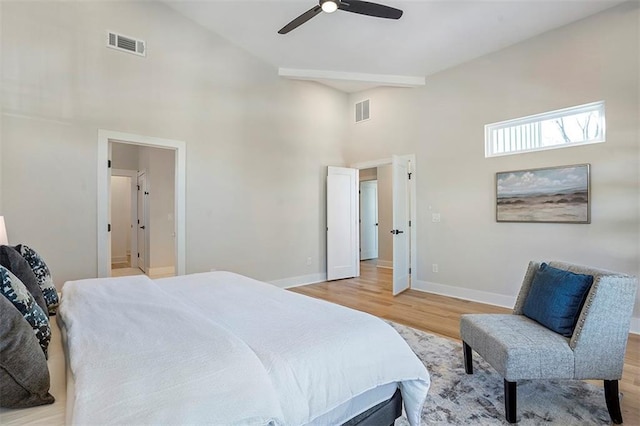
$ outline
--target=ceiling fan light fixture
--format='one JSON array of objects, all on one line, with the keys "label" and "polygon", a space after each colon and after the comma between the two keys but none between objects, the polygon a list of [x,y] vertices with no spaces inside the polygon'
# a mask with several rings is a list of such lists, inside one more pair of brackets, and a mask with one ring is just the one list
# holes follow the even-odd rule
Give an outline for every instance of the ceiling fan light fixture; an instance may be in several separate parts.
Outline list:
[{"label": "ceiling fan light fixture", "polygon": [[404,14],[402,10],[369,1],[361,0],[317,0],[318,2],[315,6],[298,16],[278,31],[279,34],[286,34],[323,12],[332,13],[338,10],[353,13],[381,18],[392,19],[398,19]]},{"label": "ceiling fan light fixture", "polygon": [[321,3],[321,7],[323,11],[327,13],[331,13],[335,12],[338,8],[338,2],[334,0],[322,0]]}]

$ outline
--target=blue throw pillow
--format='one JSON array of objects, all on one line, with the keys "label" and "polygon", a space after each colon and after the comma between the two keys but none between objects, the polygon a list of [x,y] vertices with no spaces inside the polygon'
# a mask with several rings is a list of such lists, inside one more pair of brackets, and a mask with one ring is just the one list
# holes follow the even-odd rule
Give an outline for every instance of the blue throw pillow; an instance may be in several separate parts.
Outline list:
[{"label": "blue throw pillow", "polygon": [[19,279],[3,266],[0,266],[0,294],[13,304],[23,316],[30,325],[46,357],[48,347],[51,337],[51,330],[48,316],[36,302],[33,296]]},{"label": "blue throw pillow", "polygon": [[24,244],[19,244],[15,248],[27,262],[34,274],[41,289],[47,308],[45,311],[50,315],[55,315],[59,304],[59,300],[56,288],[53,282],[50,271],[43,259],[36,251]]},{"label": "blue throw pillow", "polygon": [[552,267],[543,262],[533,280],[523,308],[523,314],[548,328],[566,337],[571,337],[581,310],[593,281],[593,276],[574,273]]}]

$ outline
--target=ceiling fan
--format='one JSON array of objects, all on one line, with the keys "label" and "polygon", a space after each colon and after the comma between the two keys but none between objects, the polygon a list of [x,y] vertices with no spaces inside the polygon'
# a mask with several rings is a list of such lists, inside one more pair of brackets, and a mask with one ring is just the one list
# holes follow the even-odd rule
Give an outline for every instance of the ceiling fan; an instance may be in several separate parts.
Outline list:
[{"label": "ceiling fan", "polygon": [[394,19],[398,19],[402,16],[403,11],[392,7],[360,0],[319,0],[319,4],[301,15],[294,19],[277,32],[280,34],[286,34],[314,17],[323,11],[327,13],[332,13],[339,9],[344,11],[381,18]]}]

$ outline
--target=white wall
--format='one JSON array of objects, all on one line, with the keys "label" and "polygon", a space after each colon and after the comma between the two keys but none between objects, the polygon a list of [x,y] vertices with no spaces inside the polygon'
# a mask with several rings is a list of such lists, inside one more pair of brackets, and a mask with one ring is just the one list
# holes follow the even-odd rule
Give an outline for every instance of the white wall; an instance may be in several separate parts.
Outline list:
[{"label": "white wall", "polygon": [[111,181],[111,252],[112,262],[125,262],[127,258],[127,254],[130,249],[131,245],[131,178],[124,176],[112,176]]},{"label": "white wall", "polygon": [[[311,82],[293,82],[280,79],[274,69],[190,21],[158,2],[0,2],[2,67],[0,101],[2,105],[2,209],[16,242],[27,242],[44,255],[59,287],[65,280],[96,276],[97,128],[186,141],[187,173],[186,215],[187,273],[225,268],[264,280],[323,275],[325,268],[325,178],[327,165],[345,165],[342,152],[346,127],[347,95]],[[146,39],[148,56],[144,58],[106,48],[106,29]]]},{"label": "white wall", "polygon": [[[380,89],[352,96],[351,103],[368,96],[377,112],[369,121],[349,126],[348,162],[358,162],[388,157],[392,154],[416,153],[417,157],[418,287],[511,305],[520,286],[528,261],[559,259],[634,274],[640,273],[639,162],[639,13],[637,5],[627,4],[427,78],[426,87],[419,89]],[[591,163],[592,223],[587,225],[563,224],[495,223],[495,172],[570,164]],[[607,142],[603,144],[484,159],[484,124],[594,101],[606,100]],[[434,224],[430,220],[432,211],[440,213],[442,221]],[[431,272],[431,263],[439,263],[439,273]]]},{"label": "white wall", "polygon": [[131,170],[139,170],[139,146],[125,143],[111,143],[112,151],[112,168],[116,169]]}]

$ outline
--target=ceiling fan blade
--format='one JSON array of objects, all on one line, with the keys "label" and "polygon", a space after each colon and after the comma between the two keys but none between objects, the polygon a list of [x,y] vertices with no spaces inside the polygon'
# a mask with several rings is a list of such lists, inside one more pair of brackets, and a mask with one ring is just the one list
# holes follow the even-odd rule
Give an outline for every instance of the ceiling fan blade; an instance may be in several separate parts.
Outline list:
[{"label": "ceiling fan blade", "polygon": [[391,19],[398,19],[402,16],[403,12],[402,10],[380,4],[357,0],[343,0],[339,5],[339,9],[346,11],[375,17]]},{"label": "ceiling fan blade", "polygon": [[309,20],[314,17],[322,11],[320,5],[316,6],[294,19],[277,32],[280,34],[286,34]]}]

